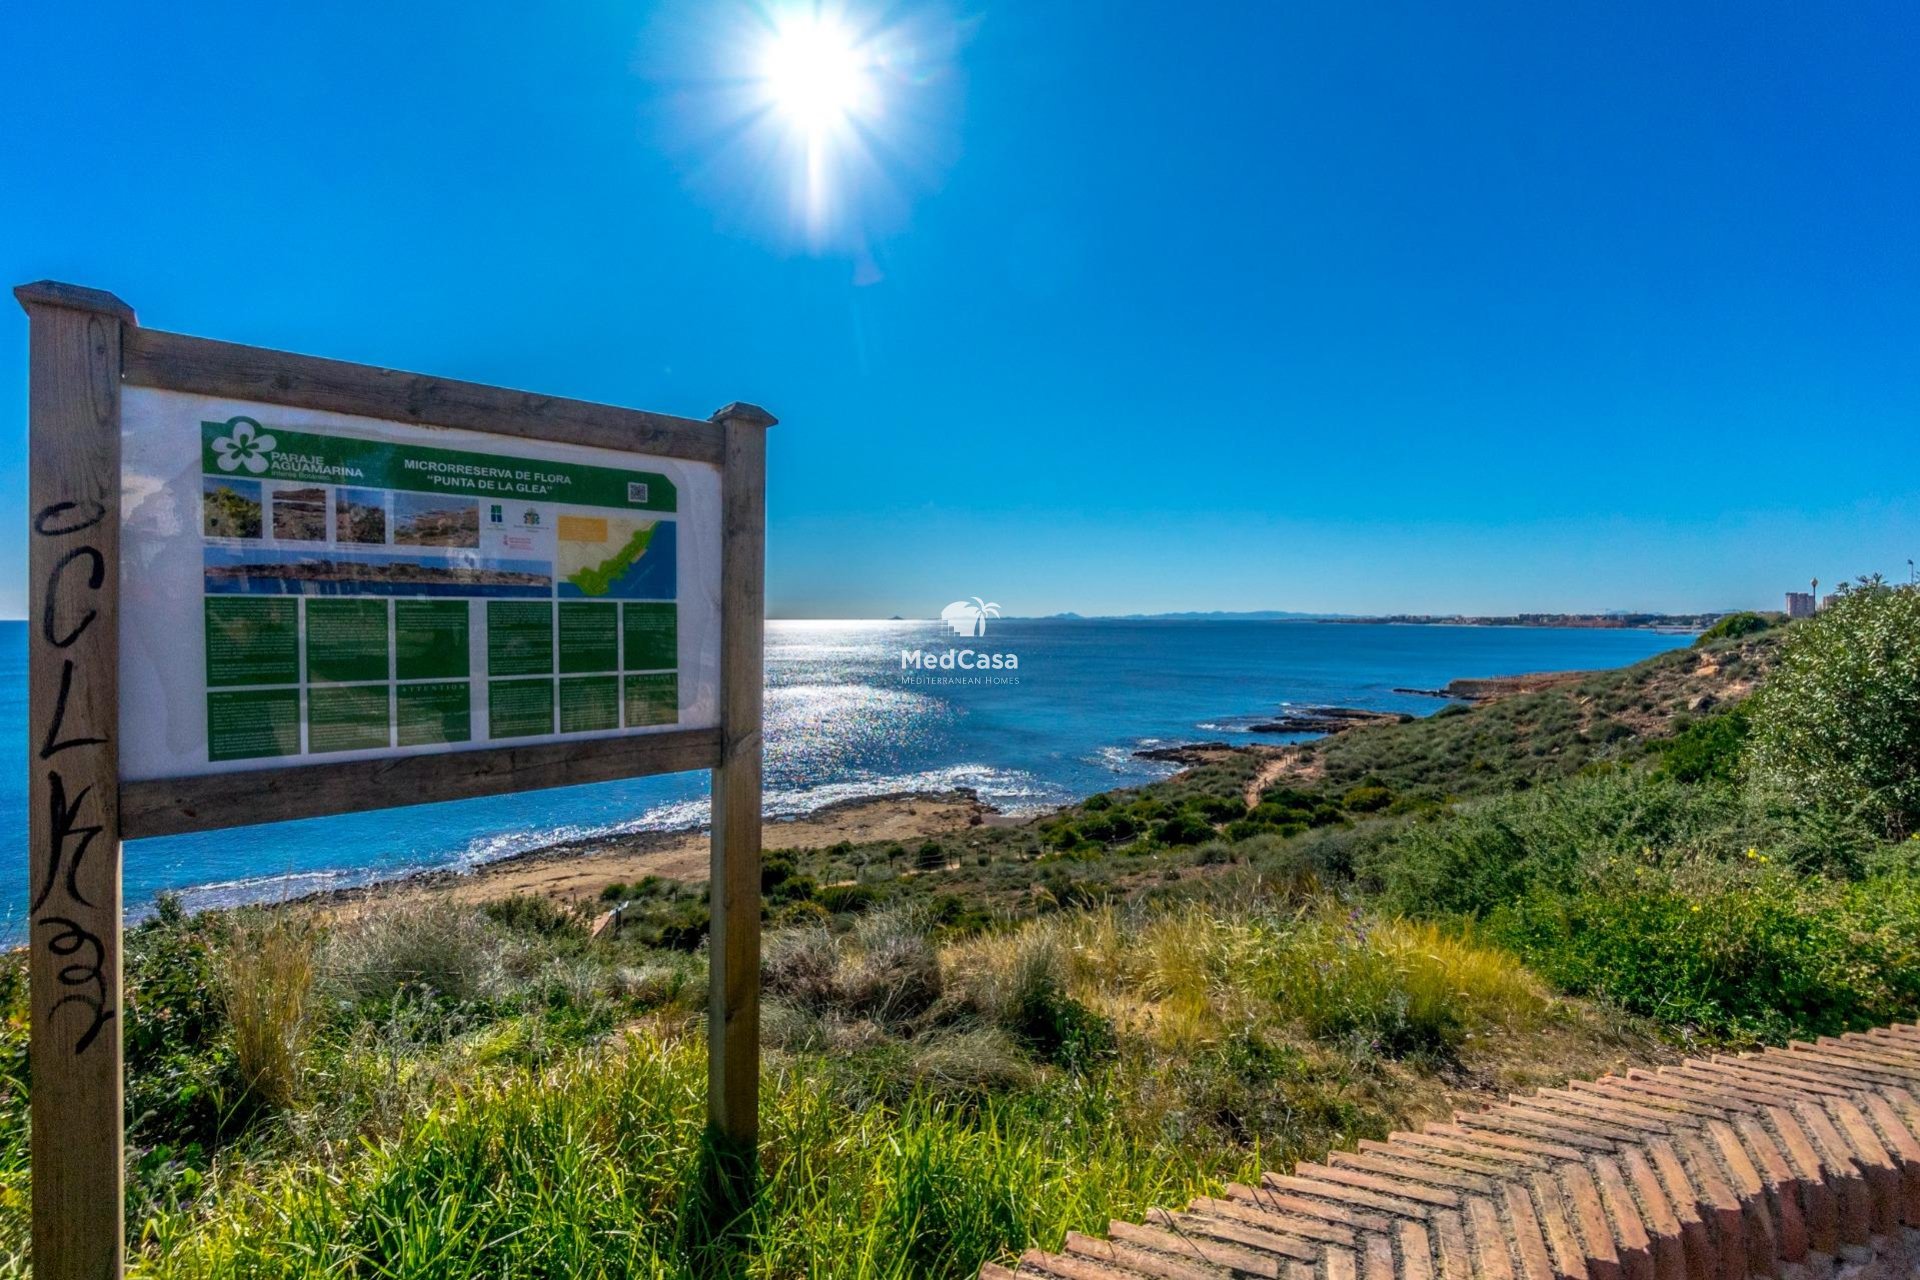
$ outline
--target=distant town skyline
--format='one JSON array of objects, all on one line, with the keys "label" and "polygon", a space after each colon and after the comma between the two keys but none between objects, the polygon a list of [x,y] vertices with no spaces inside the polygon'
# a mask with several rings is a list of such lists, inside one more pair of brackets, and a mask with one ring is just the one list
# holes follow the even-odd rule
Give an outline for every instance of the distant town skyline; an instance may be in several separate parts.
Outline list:
[{"label": "distant town skyline", "polygon": [[[774,617],[924,616],[974,594],[1022,614],[1274,609],[1361,614],[1775,609],[1803,579],[1903,573],[1920,540],[1920,236],[1920,149],[1902,145],[1920,106],[1911,60],[1920,12],[1891,0],[1817,9],[1771,0],[1734,10],[1672,5],[1408,7],[1384,16],[1329,2],[1142,10],[959,0],[846,8],[848,80],[749,75],[768,19],[797,7],[685,0],[551,12],[500,3],[379,9],[379,41],[352,6],[172,10],[108,0],[90,8],[15,4],[0,14],[0,39],[23,56],[0,87],[9,145],[0,155],[0,269],[9,285],[48,277],[113,290],[156,328],[694,416],[749,399],[783,420],[769,435],[768,608]],[[0,306],[0,497],[16,514],[0,556],[0,615],[24,612],[26,323]]]}]

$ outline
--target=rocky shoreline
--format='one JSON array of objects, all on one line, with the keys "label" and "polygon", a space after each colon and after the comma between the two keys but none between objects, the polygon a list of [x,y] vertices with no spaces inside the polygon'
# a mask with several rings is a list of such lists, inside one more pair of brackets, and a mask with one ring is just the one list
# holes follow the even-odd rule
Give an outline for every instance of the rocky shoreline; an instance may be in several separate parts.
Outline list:
[{"label": "rocky shoreline", "polygon": [[1456,678],[1440,689],[1396,687],[1392,691],[1399,694],[1429,697],[1478,704],[1517,694],[1535,692],[1577,683],[1599,673],[1587,670],[1541,672],[1507,676],[1472,678]]},{"label": "rocky shoreline", "polygon": [[[570,839],[526,850],[471,869],[440,869],[310,894],[292,901],[338,906],[395,893],[445,894],[464,901],[481,901],[525,893],[578,902],[594,899],[607,886],[652,876],[697,883],[709,876],[710,846],[705,826]],[[1033,818],[1001,813],[968,788],[939,792],[904,792],[832,802],[801,815],[768,820],[762,828],[765,848],[821,848],[844,841],[912,841],[981,825],[1017,825]],[[1248,728],[1253,734],[1332,735],[1366,727],[1411,721],[1411,714],[1336,706],[1288,707]],[[1473,703],[1579,681],[1593,673],[1578,671],[1453,680],[1442,690],[1395,689],[1397,693],[1426,695]],[[1135,758],[1192,768],[1245,752],[1283,755],[1291,749],[1279,745],[1235,744],[1216,740],[1145,748],[1132,752]]]},{"label": "rocky shoreline", "polygon": [[1250,726],[1250,731],[1256,733],[1297,734],[1303,733],[1329,735],[1371,725],[1405,723],[1415,719],[1411,714],[1332,706],[1283,711],[1277,718]]}]

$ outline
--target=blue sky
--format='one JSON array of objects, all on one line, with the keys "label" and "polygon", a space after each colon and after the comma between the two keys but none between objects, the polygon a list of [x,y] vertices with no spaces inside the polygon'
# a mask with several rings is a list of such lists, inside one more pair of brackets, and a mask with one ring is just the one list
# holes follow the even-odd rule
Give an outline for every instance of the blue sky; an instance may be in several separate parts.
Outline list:
[{"label": "blue sky", "polygon": [[[710,0],[670,5],[9,5],[0,16],[0,263],[9,284],[48,276],[115,290],[155,327],[688,414],[753,399],[784,419],[770,436],[770,612],[777,616],[933,615],[948,599],[981,594],[1014,613],[1280,608],[1346,612],[1774,606],[1788,587],[1876,569],[1901,577],[1920,550],[1920,85],[1916,11],[1906,5],[1016,3],[853,7],[848,20],[879,58],[860,128],[869,145],[831,165],[828,215],[809,220],[790,199],[798,152],[776,119],[740,120],[756,60],[753,11]],[[0,563],[0,616],[23,611],[25,322],[0,308],[0,495],[16,514]]]}]

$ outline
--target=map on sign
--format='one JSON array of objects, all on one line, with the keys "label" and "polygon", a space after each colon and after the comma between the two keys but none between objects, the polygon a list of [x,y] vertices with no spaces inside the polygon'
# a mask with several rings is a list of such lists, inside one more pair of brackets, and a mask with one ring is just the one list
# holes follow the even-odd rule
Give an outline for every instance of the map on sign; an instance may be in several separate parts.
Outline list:
[{"label": "map on sign", "polygon": [[568,514],[558,517],[556,567],[560,596],[627,599],[659,599],[673,596],[676,542],[674,522],[609,516]]},{"label": "map on sign", "polygon": [[[129,486],[141,487],[140,463],[149,461],[162,491],[132,506],[125,523],[141,564],[165,567],[164,581],[129,583],[132,602],[153,617],[132,639],[152,659],[129,670],[129,683],[165,697],[171,738],[129,746],[158,777],[190,767],[214,770],[347,758],[704,725],[712,714],[707,673],[684,671],[682,597],[683,565],[697,565],[697,581],[718,583],[717,503],[688,547],[681,488],[704,474],[691,465],[578,446],[562,446],[247,406],[188,417],[179,406],[152,428],[128,435]],[[708,637],[718,592],[701,591],[693,631]],[[146,396],[134,397],[135,426],[150,415]],[[140,718],[135,737],[151,733],[151,717]]]}]

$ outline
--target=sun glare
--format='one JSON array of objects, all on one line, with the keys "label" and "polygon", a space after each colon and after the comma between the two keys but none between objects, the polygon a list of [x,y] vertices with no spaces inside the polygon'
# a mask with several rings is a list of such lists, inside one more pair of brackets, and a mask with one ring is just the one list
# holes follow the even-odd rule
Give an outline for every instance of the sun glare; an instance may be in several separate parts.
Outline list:
[{"label": "sun glare", "polygon": [[724,201],[780,228],[783,239],[801,239],[813,253],[852,255],[861,280],[877,272],[870,249],[875,236],[904,223],[914,196],[937,182],[952,159],[951,110],[957,90],[957,52],[965,32],[941,0],[730,0],[685,0],[687,30],[700,32],[701,60],[722,73],[677,97],[675,103],[695,109],[693,133],[707,145],[692,150],[698,181]]},{"label": "sun glare", "polygon": [[875,106],[872,59],[862,48],[858,37],[836,18],[817,12],[796,14],[777,25],[770,34],[762,61],[762,79],[770,102],[791,125],[813,140],[855,122]]},{"label": "sun glare", "polygon": [[795,196],[811,237],[821,238],[837,204],[844,204],[851,194],[845,189],[865,152],[867,139],[882,124],[881,59],[874,45],[840,13],[812,5],[772,15],[760,52],[757,80],[764,107],[783,135],[797,163]]}]

